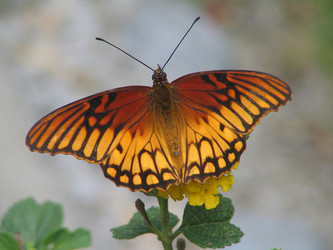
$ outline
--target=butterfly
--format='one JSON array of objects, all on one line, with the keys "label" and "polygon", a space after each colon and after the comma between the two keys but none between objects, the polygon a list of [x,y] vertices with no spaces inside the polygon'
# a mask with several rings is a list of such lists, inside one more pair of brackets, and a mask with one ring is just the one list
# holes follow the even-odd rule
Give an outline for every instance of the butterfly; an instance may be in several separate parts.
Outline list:
[{"label": "butterfly", "polygon": [[147,192],[153,189],[167,190],[171,184],[188,183],[194,179],[202,183],[209,177],[217,178],[231,170],[232,166],[237,163],[246,147],[246,137],[267,113],[277,110],[291,100],[291,90],[288,85],[278,78],[269,74],[254,71],[232,70],[223,70],[199,72],[183,76],[169,83],[165,72],[159,65],[152,75],[153,87],[129,86],[106,91],[75,101],[48,114],[34,125],[27,134],[26,143],[30,150],[54,155],[59,153],[72,155],[87,162],[100,164],[105,176],[117,185],[126,187],[133,191],[139,190]]}]

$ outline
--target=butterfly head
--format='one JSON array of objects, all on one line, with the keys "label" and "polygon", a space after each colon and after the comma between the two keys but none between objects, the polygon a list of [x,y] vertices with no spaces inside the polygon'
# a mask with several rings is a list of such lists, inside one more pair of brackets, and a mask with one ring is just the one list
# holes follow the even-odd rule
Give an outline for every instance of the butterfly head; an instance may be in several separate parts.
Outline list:
[{"label": "butterfly head", "polygon": [[164,85],[168,84],[167,75],[160,66],[159,64],[158,67],[155,71],[154,69],[154,74],[152,75],[153,85],[156,86],[160,85]]},{"label": "butterfly head", "polygon": [[173,90],[167,79],[167,75],[159,65],[158,64],[158,69],[154,70],[154,74],[152,76],[153,84],[151,98],[152,102],[157,109],[161,108],[170,110],[169,109],[171,108],[173,101],[172,97],[173,93]]}]

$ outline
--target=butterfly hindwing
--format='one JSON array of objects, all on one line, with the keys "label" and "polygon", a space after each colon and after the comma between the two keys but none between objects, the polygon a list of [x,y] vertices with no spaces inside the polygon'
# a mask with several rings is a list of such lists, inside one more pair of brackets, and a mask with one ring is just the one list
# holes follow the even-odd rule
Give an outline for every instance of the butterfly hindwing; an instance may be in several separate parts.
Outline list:
[{"label": "butterfly hindwing", "polygon": [[175,171],[175,167],[169,153],[166,149],[167,147],[157,130],[153,121],[152,113],[149,112],[124,134],[116,148],[110,153],[109,157],[102,162],[101,166],[106,177],[114,181],[119,186],[124,186],[134,190],[150,191],[157,188],[166,190],[169,185],[178,182],[178,175]]},{"label": "butterfly hindwing", "polygon": [[232,166],[239,161],[240,157],[246,146],[245,136],[236,133],[229,128],[225,126],[213,117],[208,115],[209,114],[185,106],[184,111],[186,122],[186,145],[187,145],[185,166],[183,170],[183,182],[186,183],[195,179],[203,183],[208,177],[214,177],[219,178],[224,173],[230,171]]}]

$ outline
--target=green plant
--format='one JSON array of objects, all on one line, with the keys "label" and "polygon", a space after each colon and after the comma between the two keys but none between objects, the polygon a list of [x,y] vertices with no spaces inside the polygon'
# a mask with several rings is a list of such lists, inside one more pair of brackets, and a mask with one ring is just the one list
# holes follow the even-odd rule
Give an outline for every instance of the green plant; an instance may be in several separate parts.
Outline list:
[{"label": "green plant", "polygon": [[[182,234],[193,243],[203,248],[222,248],[240,242],[240,238],[244,235],[240,228],[230,223],[232,217],[234,212],[234,208],[230,199],[218,194],[220,201],[216,208],[212,209],[206,210],[205,206],[192,206],[187,204],[184,210],[183,219],[181,225],[174,231],[172,230],[179,221],[178,217],[168,211],[168,200],[158,196],[153,191],[153,195],[157,197],[160,207],[152,207],[145,211],[143,202],[140,200],[136,200],[136,206],[138,210],[127,225],[122,226],[111,229],[113,236],[117,239],[132,239],[140,235],[147,233],[152,233],[156,234],[163,245],[164,249],[173,249],[172,244],[173,240],[178,236]],[[178,250],[185,249],[185,242],[182,240],[178,240],[177,246]]]},{"label": "green plant", "polygon": [[70,232],[67,228],[62,227],[64,217],[63,213],[62,206],[53,202],[49,201],[42,204],[37,203],[34,198],[27,198],[16,203],[9,209],[2,219],[0,230],[0,250],[20,250],[24,249],[31,250],[44,250],[48,249],[59,250],[65,250],[81,248],[90,246],[92,241],[90,233],[87,229],[80,228]]}]

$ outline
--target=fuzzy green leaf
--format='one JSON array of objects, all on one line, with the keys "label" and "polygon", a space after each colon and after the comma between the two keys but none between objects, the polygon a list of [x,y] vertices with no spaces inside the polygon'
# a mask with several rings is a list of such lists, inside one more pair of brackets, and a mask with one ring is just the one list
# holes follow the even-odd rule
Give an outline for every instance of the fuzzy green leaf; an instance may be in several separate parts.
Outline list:
[{"label": "fuzzy green leaf", "polygon": [[[113,237],[117,239],[132,239],[140,235],[147,233],[154,233],[148,224],[143,218],[141,214],[138,212],[136,212],[128,224],[114,228],[110,229],[113,233]],[[157,207],[151,207],[146,211],[149,219],[150,219],[151,223],[154,224],[160,231],[162,228],[162,224],[160,216],[160,209]],[[179,220],[177,216],[171,213],[169,213],[169,228],[171,229],[177,224]]]},{"label": "fuzzy green leaf", "polygon": [[15,238],[12,234],[5,232],[1,232],[0,235],[0,249],[3,250],[7,249],[16,250],[20,250],[19,246]]},{"label": "fuzzy green leaf", "polygon": [[92,243],[92,239],[89,231],[85,229],[80,228],[72,232],[65,228],[61,228],[57,230],[48,235],[48,237],[44,240],[43,245],[47,246],[51,244],[53,245],[53,250],[65,250],[81,248],[90,246]]},{"label": "fuzzy green leaf", "polygon": [[9,232],[13,234],[20,233],[24,240],[35,242],[35,246],[38,247],[41,245],[43,238],[52,231],[57,228],[62,224],[63,218],[63,213],[61,205],[48,201],[40,205],[32,198],[28,198],[14,204],[8,211],[5,215],[2,220],[1,227],[1,231]]},{"label": "fuzzy green leaf", "polygon": [[234,208],[229,198],[225,198],[220,195],[220,204],[214,209],[206,210],[204,206],[193,206],[187,205],[184,211],[183,222],[180,228],[180,232],[184,234],[191,242],[203,248],[223,248],[239,242],[241,237],[243,236],[243,232],[236,226],[230,223],[234,210]]},{"label": "fuzzy green leaf", "polygon": [[[38,204],[33,198],[28,198],[14,204],[8,211],[2,219],[1,224],[0,231],[10,235],[3,239],[3,243],[10,242],[13,238],[17,245],[21,240],[24,247],[24,249],[30,250],[59,249],[64,250],[85,247],[91,245],[91,241],[90,231],[83,229],[78,229],[73,232],[70,232],[66,229],[61,227],[63,220],[63,213],[61,205],[48,201],[42,204]],[[1,248],[0,244],[0,249],[16,249],[14,248]],[[18,240],[14,237],[18,235]]]}]

